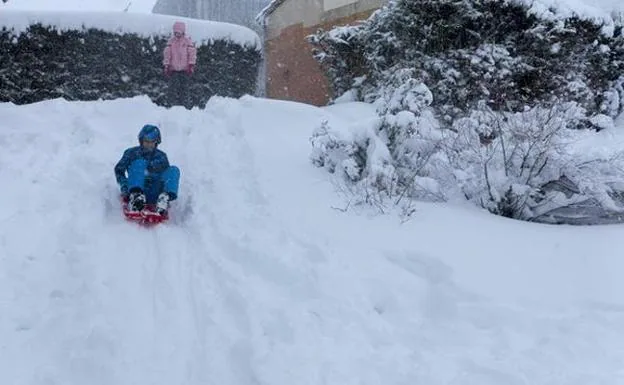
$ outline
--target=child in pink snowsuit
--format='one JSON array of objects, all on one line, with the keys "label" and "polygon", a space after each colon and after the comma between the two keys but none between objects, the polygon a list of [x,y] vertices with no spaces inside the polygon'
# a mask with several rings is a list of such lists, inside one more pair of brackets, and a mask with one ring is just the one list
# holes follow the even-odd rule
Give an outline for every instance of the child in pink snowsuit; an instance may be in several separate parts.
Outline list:
[{"label": "child in pink snowsuit", "polygon": [[163,61],[165,76],[169,77],[169,86],[168,93],[171,104],[178,105],[183,105],[188,108],[191,108],[189,100],[189,92],[188,88],[190,77],[193,74],[196,63],[197,54],[195,45],[190,38],[185,35],[186,29],[186,25],[182,22],[178,21],[173,24],[173,30],[174,36],[170,38],[164,51],[163,57]]}]

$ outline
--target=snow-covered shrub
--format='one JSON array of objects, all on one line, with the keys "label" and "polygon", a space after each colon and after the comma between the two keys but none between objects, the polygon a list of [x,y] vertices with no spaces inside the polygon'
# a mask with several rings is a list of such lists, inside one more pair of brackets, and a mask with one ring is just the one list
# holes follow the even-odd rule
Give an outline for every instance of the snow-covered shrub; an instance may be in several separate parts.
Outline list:
[{"label": "snow-covered shrub", "polygon": [[351,126],[347,132],[341,132],[330,126],[325,120],[314,132],[311,138],[312,149],[311,160],[314,165],[325,168],[329,172],[338,176],[339,190],[345,193],[350,205],[364,204],[377,207],[383,212],[387,201],[396,196],[397,176],[390,153],[387,147],[370,127],[362,126]]},{"label": "snow-covered shrub", "polygon": [[[343,176],[346,181],[361,186],[365,186],[364,190],[390,197],[394,195],[396,173],[393,165],[393,161],[387,146],[375,132],[375,127],[365,126],[350,126],[347,131],[340,131],[329,126],[328,122],[324,120],[311,137],[312,150],[311,159],[316,166],[325,168],[330,172]],[[369,200],[365,196],[364,201]]]},{"label": "snow-covered shrub", "polygon": [[[128,33],[114,33],[96,29],[62,30],[34,23],[27,30],[17,33],[11,29],[3,28],[0,33],[0,101],[21,104],[62,97],[68,100],[86,100],[109,99],[147,95],[157,104],[167,106],[171,104],[167,99],[167,80],[162,73],[162,52],[168,36],[154,36],[146,37]],[[189,86],[193,105],[202,107],[212,95],[239,97],[245,94],[253,94],[256,86],[257,70],[261,59],[259,51],[225,40],[216,39],[198,43],[198,65]]]},{"label": "snow-covered shrub", "polygon": [[313,148],[312,153],[310,157],[314,165],[325,168],[331,173],[339,172],[351,181],[359,181],[362,177],[362,173],[366,163],[366,138],[363,144],[353,139],[353,135],[344,135],[330,128],[328,121],[324,120],[321,124],[314,132],[310,140]]},{"label": "snow-covered shrub", "polygon": [[314,164],[325,168],[332,173],[340,172],[348,183],[358,186],[358,190],[365,195],[360,200],[369,201],[371,196],[376,196],[376,202],[390,197],[400,200],[404,197],[437,200],[445,199],[443,191],[434,176],[443,138],[430,108],[431,93],[425,85],[410,77],[409,71],[400,71],[395,74],[395,88],[386,88],[376,97],[375,103],[382,118],[373,126],[351,126],[346,133],[331,127],[328,122],[323,122],[313,134],[311,140],[313,149],[311,158]]},{"label": "snow-covered shrub", "polygon": [[621,160],[617,164],[612,157],[588,156],[571,151],[573,144],[586,138],[587,132],[568,129],[584,116],[584,111],[575,103],[565,103],[546,108],[538,106],[518,113],[498,113],[485,106],[474,110],[470,116],[459,119],[454,123],[455,134],[448,138],[446,151],[459,187],[466,198],[498,215],[525,220],[545,220],[549,213],[593,199],[605,211],[620,211],[624,209],[612,197],[614,183],[622,177],[614,171],[624,165]]},{"label": "snow-covered shrub", "polygon": [[[497,215],[523,220],[557,223],[598,223],[624,211],[624,185],[620,182],[624,168],[624,152],[614,151],[607,153],[574,149],[576,145],[591,139],[592,131],[572,129],[586,115],[582,107],[572,102],[546,107],[539,106],[520,112],[497,112],[483,104],[468,116],[456,120],[450,130],[440,129],[427,105],[427,87],[399,87],[394,98],[379,98],[393,103],[378,103],[379,111],[385,111],[375,127],[354,125],[340,131],[324,121],[312,135],[312,162],[341,177],[356,201],[382,206],[387,202],[408,204],[407,198],[438,201],[467,199]],[[393,108],[409,101],[420,100],[407,109]],[[413,89],[422,89],[420,94],[413,94]]]},{"label": "snow-covered shrub", "polygon": [[368,93],[366,101],[374,104],[378,112],[382,117],[380,126],[376,133],[387,148],[393,162],[395,174],[395,189],[394,194],[407,197],[429,199],[440,199],[441,192],[434,179],[430,178],[430,168],[437,152],[442,138],[437,122],[430,107],[433,99],[431,91],[420,81],[414,78],[412,70],[398,68],[390,71],[388,86]]}]

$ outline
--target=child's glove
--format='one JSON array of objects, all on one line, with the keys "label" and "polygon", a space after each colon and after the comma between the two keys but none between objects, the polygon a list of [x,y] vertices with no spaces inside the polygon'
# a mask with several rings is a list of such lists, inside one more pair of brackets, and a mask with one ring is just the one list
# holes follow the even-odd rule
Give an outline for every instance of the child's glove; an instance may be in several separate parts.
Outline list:
[{"label": "child's glove", "polygon": [[127,197],[129,195],[128,188],[126,185],[122,185],[120,188],[121,190],[121,194],[123,197]]}]

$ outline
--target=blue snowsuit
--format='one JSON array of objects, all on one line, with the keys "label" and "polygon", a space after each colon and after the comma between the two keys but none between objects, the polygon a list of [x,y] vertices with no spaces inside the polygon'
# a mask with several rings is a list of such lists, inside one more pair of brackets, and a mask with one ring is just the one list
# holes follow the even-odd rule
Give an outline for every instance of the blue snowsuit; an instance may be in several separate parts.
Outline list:
[{"label": "blue snowsuit", "polygon": [[180,170],[175,166],[170,165],[166,154],[162,151],[156,148],[150,151],[140,146],[136,146],[126,150],[114,169],[117,182],[120,186],[122,194],[126,195],[131,192],[139,190],[145,193],[147,204],[155,204],[161,191],[169,193],[171,201],[177,199],[180,175]]}]

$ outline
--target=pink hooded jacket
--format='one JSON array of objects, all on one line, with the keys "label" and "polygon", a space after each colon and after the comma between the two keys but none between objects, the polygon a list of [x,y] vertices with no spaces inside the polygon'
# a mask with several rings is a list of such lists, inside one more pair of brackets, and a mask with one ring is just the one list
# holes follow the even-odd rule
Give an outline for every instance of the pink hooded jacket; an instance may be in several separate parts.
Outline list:
[{"label": "pink hooded jacket", "polygon": [[179,21],[174,23],[173,28],[173,32],[181,32],[182,36],[178,38],[174,36],[170,38],[164,51],[163,65],[170,67],[172,71],[186,71],[189,65],[196,65],[196,48],[193,42],[185,34],[186,27],[184,23]]}]

